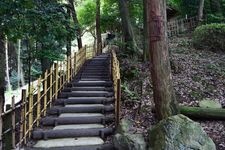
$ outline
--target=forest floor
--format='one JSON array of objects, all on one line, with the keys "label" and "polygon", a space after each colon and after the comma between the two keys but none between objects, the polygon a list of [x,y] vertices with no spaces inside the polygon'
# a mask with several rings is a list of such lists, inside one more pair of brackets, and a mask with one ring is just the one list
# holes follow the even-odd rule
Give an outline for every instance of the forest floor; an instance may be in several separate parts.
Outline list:
[{"label": "forest floor", "polygon": [[[185,37],[177,37],[170,40],[169,48],[171,53],[171,64],[173,75],[173,82],[178,102],[179,100],[180,105],[191,106],[198,106],[199,102],[204,99],[210,99],[219,102],[224,109],[225,107],[225,54],[219,52],[215,53],[207,50],[197,50],[192,47],[191,37],[183,36]],[[143,133],[147,136],[147,130],[153,126],[156,122],[155,116],[152,110],[154,106],[153,101],[153,96],[152,85],[149,78],[150,72],[150,68],[149,64],[137,63],[130,59],[121,60],[122,71],[124,79],[123,80],[123,91],[122,95],[123,99],[122,113],[123,117],[128,119],[134,122],[134,133]],[[212,139],[216,145],[218,150],[225,150],[225,121],[204,121],[194,120],[199,122],[205,131]],[[140,94],[140,89],[142,89]]]}]

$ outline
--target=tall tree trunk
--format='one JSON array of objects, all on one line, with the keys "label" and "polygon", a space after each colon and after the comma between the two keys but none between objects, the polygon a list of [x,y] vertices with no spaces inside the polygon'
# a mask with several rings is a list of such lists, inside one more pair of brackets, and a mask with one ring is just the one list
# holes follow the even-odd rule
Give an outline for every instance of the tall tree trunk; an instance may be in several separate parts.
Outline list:
[{"label": "tall tree trunk", "polygon": [[74,4],[74,0],[69,0],[69,4],[71,9],[72,17],[75,24],[76,26],[77,24],[76,30],[77,34],[77,38],[78,48],[81,49],[82,47],[82,40],[81,36],[82,38],[81,34],[81,30],[79,22],[78,22],[76,10]]},{"label": "tall tree trunk", "polygon": [[143,23],[144,26],[143,33],[144,31],[143,36],[144,34],[143,38],[144,36],[143,45],[143,61],[145,62],[149,60],[149,36],[148,25],[147,20],[148,22],[148,17],[147,13],[148,7],[147,2],[148,4],[148,0],[143,0],[143,9],[144,7],[143,12],[143,18],[144,22]]},{"label": "tall tree trunk", "polygon": [[98,55],[102,53],[102,40],[101,35],[100,20],[100,4],[101,6],[100,0],[96,0],[96,30],[97,44],[97,53]]},{"label": "tall tree trunk", "polygon": [[[71,44],[72,46],[71,41],[72,41],[70,37],[68,35],[67,39],[67,43],[66,47],[67,51],[67,56],[68,58],[71,54]],[[68,19],[67,17],[68,21],[69,20],[71,15],[71,12],[69,8],[67,8]],[[69,28],[68,26],[67,28]]]},{"label": "tall tree trunk", "polygon": [[141,52],[141,51],[137,44],[134,33],[132,25],[130,19],[129,11],[128,6],[128,0],[119,0],[119,5],[121,20],[123,33],[125,45],[124,49],[130,53],[131,55],[135,55],[135,53],[140,52]]},{"label": "tall tree trunk", "polygon": [[[0,64],[0,115],[4,110],[4,106],[5,100],[4,96],[5,86],[5,49],[4,38],[3,34],[0,33],[0,59],[2,62]],[[0,116],[0,149],[2,149],[2,126],[3,124],[1,114]]]},{"label": "tall tree trunk", "polygon": [[17,42],[18,47],[17,48],[17,70],[18,78],[17,85],[19,89],[20,87],[20,82],[22,77],[21,76],[21,62],[20,58],[21,48],[21,42],[20,38]]},{"label": "tall tree trunk", "polygon": [[174,115],[178,113],[177,102],[175,97],[175,93],[173,88],[172,79],[171,69],[170,65],[168,48],[167,33],[167,29],[166,6],[166,0],[149,0],[148,6],[148,10],[149,20],[148,22],[150,38],[150,46],[149,50],[151,57],[151,64],[152,62],[151,72],[153,84],[154,99],[156,110],[157,116],[159,120],[166,118],[172,115]]},{"label": "tall tree trunk", "polygon": [[5,61],[6,65],[6,71],[5,69],[6,73],[7,85],[7,89],[8,91],[12,91],[10,80],[9,70],[10,71],[9,65],[9,61],[8,48],[8,40],[6,36],[5,43],[5,59],[6,63]]},{"label": "tall tree trunk", "polygon": [[204,0],[200,0],[199,4],[198,17],[199,22],[202,22],[203,18],[204,4]]}]

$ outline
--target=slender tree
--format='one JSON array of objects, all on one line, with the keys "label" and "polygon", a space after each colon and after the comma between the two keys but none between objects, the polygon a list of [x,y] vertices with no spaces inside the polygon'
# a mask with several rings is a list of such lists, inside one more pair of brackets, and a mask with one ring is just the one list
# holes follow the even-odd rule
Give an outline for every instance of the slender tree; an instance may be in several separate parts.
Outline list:
[{"label": "slender tree", "polygon": [[199,22],[201,22],[203,18],[204,5],[204,1],[206,0],[200,0],[199,3],[198,17]]},{"label": "slender tree", "polygon": [[144,34],[143,46],[144,44],[143,53],[143,60],[144,62],[150,60],[148,59],[149,57],[149,47],[148,49],[149,45],[149,34],[147,20],[148,22],[148,16],[147,12],[148,8],[147,2],[148,4],[148,0],[143,0],[143,9],[144,7],[143,12],[143,22],[144,28],[143,33],[144,31],[143,36]]},{"label": "slender tree", "polygon": [[102,52],[102,41],[101,34],[100,19],[100,4],[101,6],[100,0],[96,0],[96,29],[97,43],[97,54],[101,54]]},{"label": "slender tree", "polygon": [[6,71],[7,85],[7,90],[10,91],[12,90],[11,85],[9,71],[10,70],[9,65],[9,57],[8,53],[9,49],[9,45],[7,37],[5,39],[5,61],[6,67],[5,71]]},{"label": "slender tree", "polygon": [[173,87],[171,70],[169,58],[167,35],[167,29],[166,6],[166,0],[149,0],[148,7],[148,12],[149,18],[148,23],[150,39],[149,40],[150,45],[149,50],[151,58],[152,67],[151,68],[151,73],[153,84],[154,99],[156,110],[157,115],[159,120],[166,118],[172,115],[174,115],[178,113],[177,104]]},{"label": "slender tree", "polygon": [[[0,69],[1,67],[0,72],[0,114],[4,111],[4,104],[5,100],[4,96],[5,86],[5,52],[4,48],[5,50],[4,38],[3,34],[0,33],[0,60],[2,60],[2,62],[0,64]],[[1,114],[0,117],[0,149],[2,149],[2,135],[1,137],[2,132],[2,128],[3,122],[2,124],[2,119]]]},{"label": "slender tree", "polygon": [[81,30],[79,22],[78,22],[76,10],[74,4],[74,0],[69,0],[69,3],[71,10],[72,17],[75,25],[77,25],[76,29],[77,37],[78,48],[81,49],[82,47],[82,40],[81,36],[82,38],[81,34]]}]

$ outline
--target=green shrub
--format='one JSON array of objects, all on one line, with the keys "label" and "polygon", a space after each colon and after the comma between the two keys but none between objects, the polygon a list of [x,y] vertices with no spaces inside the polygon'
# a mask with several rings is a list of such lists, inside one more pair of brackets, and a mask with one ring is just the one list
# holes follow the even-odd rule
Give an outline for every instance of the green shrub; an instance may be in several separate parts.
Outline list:
[{"label": "green shrub", "polygon": [[225,52],[225,24],[206,24],[208,25],[203,25],[195,29],[193,36],[193,44],[195,48],[200,49],[207,49],[215,52],[216,51],[221,51]]}]

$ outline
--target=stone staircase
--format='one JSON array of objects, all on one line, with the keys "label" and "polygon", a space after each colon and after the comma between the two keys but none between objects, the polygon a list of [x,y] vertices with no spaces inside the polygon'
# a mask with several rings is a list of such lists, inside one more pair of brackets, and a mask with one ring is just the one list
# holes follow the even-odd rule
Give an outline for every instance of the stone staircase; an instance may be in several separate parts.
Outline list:
[{"label": "stone staircase", "polygon": [[59,97],[54,103],[51,109],[47,109],[47,116],[41,120],[41,127],[34,130],[32,134],[32,138],[35,142],[34,146],[24,149],[36,149],[40,150],[44,149],[63,150],[110,150],[114,148],[110,140],[110,136],[114,133],[114,127],[113,123],[115,119],[114,112],[114,101],[113,84],[111,80],[110,69],[110,57],[108,54],[104,54],[87,61],[83,67],[77,75],[75,79],[68,84],[59,95]]}]

